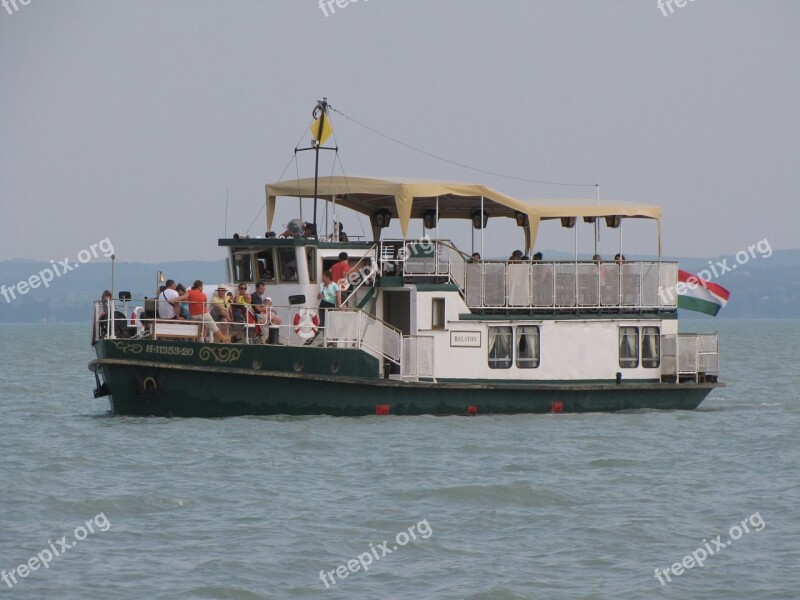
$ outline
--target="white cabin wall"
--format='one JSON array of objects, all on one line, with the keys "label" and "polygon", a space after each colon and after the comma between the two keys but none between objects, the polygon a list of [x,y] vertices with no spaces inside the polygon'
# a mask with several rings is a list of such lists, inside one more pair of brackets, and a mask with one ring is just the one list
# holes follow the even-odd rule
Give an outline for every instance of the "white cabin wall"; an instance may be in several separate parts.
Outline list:
[{"label": "white cabin wall", "polygon": [[[623,368],[619,366],[618,330],[619,326],[662,326],[663,322],[649,319],[643,320],[628,319],[618,320],[590,320],[494,321],[490,322],[464,321],[449,323],[446,331],[425,332],[435,337],[436,377],[446,379],[462,379],[529,380],[559,381],[566,380],[615,380],[617,372],[621,372],[623,381],[631,379],[645,379],[656,380],[660,378],[660,368]],[[538,368],[520,369],[514,365],[508,369],[491,369],[488,365],[488,329],[489,325],[537,325],[540,329],[540,364]],[[450,347],[450,331],[481,331],[481,346],[477,348]]]}]

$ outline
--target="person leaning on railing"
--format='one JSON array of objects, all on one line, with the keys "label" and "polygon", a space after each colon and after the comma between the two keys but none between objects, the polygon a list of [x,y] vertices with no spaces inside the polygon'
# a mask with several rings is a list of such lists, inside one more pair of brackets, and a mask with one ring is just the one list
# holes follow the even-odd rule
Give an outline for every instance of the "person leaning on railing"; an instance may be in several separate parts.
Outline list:
[{"label": "person leaning on railing", "polygon": [[187,294],[191,320],[202,322],[204,330],[211,333],[209,341],[214,341],[224,343],[230,343],[229,338],[222,333],[208,311],[208,302],[206,294],[202,291],[204,283],[200,280],[196,280]]},{"label": "person leaning on railing", "polygon": [[319,318],[320,326],[315,335],[305,342],[306,345],[310,345],[325,327],[326,313],[328,309],[341,307],[342,301],[342,297],[340,288],[333,279],[332,271],[326,270],[323,274],[323,281],[320,285],[320,291],[317,297],[320,301],[319,308]]}]

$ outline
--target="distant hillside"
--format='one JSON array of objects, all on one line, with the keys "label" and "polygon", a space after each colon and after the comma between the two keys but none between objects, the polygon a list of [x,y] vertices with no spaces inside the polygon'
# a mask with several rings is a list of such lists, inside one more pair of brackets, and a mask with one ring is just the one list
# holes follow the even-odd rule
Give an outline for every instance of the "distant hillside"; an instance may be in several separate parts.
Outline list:
[{"label": "distant hillside", "polygon": [[[50,263],[26,260],[0,261],[0,284],[6,287],[5,296],[0,287],[0,322],[76,322],[89,320],[91,300],[99,298],[103,290],[111,288],[111,262],[91,262],[52,280],[48,288],[40,287],[12,299],[7,288],[50,267]],[[768,258],[758,257],[713,280],[731,291],[731,300],[718,316],[726,318],[800,318],[800,249],[776,251]],[[137,298],[155,295],[157,271],[162,270],[166,277],[188,285],[198,278],[211,285],[226,281],[224,260],[211,261],[190,261],[155,264],[139,263],[116,263],[115,291],[128,290]],[[665,258],[669,260],[678,260],[682,268],[696,273],[707,267],[709,259],[715,262],[728,258],[728,266],[736,262],[731,257],[695,258]],[[554,251],[545,251],[545,258],[558,260],[571,259],[571,255]],[[681,317],[709,318],[697,313],[681,311]],[[652,257],[628,255],[628,259],[651,259]]]}]

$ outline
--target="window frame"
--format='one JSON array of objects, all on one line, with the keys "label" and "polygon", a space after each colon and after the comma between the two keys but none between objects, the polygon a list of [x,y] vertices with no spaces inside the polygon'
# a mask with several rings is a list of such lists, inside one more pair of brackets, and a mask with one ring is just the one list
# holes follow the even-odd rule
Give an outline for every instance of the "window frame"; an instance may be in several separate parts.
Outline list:
[{"label": "window frame", "polygon": [[431,299],[431,330],[446,330],[446,300],[442,297],[435,297]]},{"label": "window frame", "polygon": [[[641,349],[641,366],[644,368],[660,368],[661,364],[661,341],[660,328],[655,326],[642,326],[641,341],[640,345]],[[649,356],[645,359],[645,341],[646,337],[651,337],[655,339],[655,356]]]},{"label": "window frame", "polygon": [[[640,342],[639,328],[635,326],[620,326],[618,329],[618,363],[620,368],[628,369],[633,368],[638,368],[639,364]],[[623,342],[628,340],[625,338],[634,335],[635,345],[630,354],[623,357]]]},{"label": "window frame", "polygon": [[[504,325],[500,326],[489,326],[488,331],[487,362],[490,369],[510,369],[514,364],[514,348],[513,344],[514,338],[514,328],[510,325]],[[497,340],[499,335],[508,336],[507,345],[507,353],[505,357],[492,357],[493,345],[493,330],[494,332],[494,348],[497,348]]]},{"label": "window frame", "polygon": [[[299,283],[299,274],[297,260],[297,253],[295,247],[279,247],[276,254],[278,270],[277,271],[277,276],[279,282],[286,283]],[[284,277],[284,268],[287,267],[294,268],[294,277],[290,278]],[[291,259],[284,263],[284,255],[286,255],[291,252]],[[290,265],[293,261],[295,266]]]},{"label": "window frame", "polygon": [[[522,325],[516,327],[514,333],[514,338],[515,342],[514,347],[516,349],[515,364],[517,368],[524,369],[539,368],[541,361],[540,346],[540,336],[541,334],[539,325]],[[535,335],[535,344],[533,357],[523,357],[520,348],[520,344],[523,339],[522,335],[526,333]],[[533,330],[528,332],[525,330]]]}]

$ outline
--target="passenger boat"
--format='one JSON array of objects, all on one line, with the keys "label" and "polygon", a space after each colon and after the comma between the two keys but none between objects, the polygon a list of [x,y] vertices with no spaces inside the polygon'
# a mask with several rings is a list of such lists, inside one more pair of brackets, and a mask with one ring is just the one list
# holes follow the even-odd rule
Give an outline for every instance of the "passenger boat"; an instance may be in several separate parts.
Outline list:
[{"label": "passenger boat", "polygon": [[[679,333],[676,297],[678,263],[661,260],[661,210],[654,205],[598,204],[552,205],[523,201],[478,184],[396,180],[338,176],[317,177],[266,184],[267,237],[235,236],[218,240],[227,251],[231,291],[263,281],[281,322],[270,344],[265,327],[254,321],[231,325],[236,343],[210,343],[203,322],[159,319],[125,294],[111,306],[95,305],[92,341],[97,357],[88,365],[96,378],[95,396],[109,396],[114,414],[189,417],[225,417],[243,415],[474,415],[516,413],[555,413],[649,409],[694,409],[719,385],[718,335]],[[488,220],[511,219],[519,228],[521,244],[532,257],[541,226],[620,228],[627,219],[648,219],[654,223],[659,257],[653,260],[580,260],[577,251],[571,260],[475,259],[471,254],[492,255],[490,237],[483,234]],[[282,237],[270,233],[278,202],[290,202],[311,198],[332,204],[334,214],[347,208],[369,218],[372,240],[343,240],[336,225],[332,234],[304,237],[297,222]],[[322,274],[338,261],[344,251],[351,271],[340,283],[347,288],[343,307],[327,310],[323,328],[317,300]],[[439,219],[458,219],[481,236],[479,246],[468,250],[437,236]],[[135,327],[113,327],[108,317],[134,308],[138,319]],[[403,239],[384,239],[382,234],[392,220],[398,220]],[[408,235],[414,221],[428,234],[420,240]]]}]

